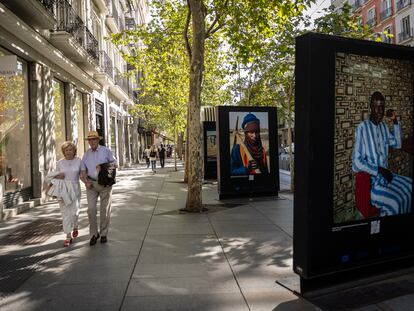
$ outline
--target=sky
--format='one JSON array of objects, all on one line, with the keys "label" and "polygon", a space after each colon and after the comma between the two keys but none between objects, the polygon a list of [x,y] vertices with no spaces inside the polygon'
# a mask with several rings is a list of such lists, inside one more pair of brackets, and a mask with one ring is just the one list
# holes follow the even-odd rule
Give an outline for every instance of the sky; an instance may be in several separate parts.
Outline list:
[{"label": "sky", "polygon": [[317,0],[309,9],[305,11],[306,16],[307,15],[310,15],[312,21],[319,17],[323,15],[323,9],[329,7],[331,3],[331,0]]}]

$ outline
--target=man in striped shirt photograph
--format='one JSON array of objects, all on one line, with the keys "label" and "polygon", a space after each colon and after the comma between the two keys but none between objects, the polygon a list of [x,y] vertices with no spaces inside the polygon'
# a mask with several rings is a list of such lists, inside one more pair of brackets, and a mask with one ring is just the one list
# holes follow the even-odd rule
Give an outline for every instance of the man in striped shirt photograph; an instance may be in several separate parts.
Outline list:
[{"label": "man in striped shirt photograph", "polygon": [[393,131],[390,130],[387,124],[383,121],[385,112],[385,98],[380,92],[376,91],[371,95],[370,108],[371,112],[369,118],[360,123],[356,129],[354,147],[352,157],[352,168],[355,173],[364,172],[370,174],[371,188],[371,204],[379,210],[379,216],[386,216],[411,213],[412,178],[392,173],[388,168],[388,164],[389,148],[401,149],[401,126],[394,111],[390,109],[387,112],[387,118],[393,122]]}]

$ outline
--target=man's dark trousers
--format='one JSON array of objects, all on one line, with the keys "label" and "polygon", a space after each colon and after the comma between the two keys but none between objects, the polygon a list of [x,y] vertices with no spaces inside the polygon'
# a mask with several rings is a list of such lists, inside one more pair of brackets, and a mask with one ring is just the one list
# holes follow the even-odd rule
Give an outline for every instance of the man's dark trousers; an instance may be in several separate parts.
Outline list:
[{"label": "man's dark trousers", "polygon": [[164,167],[165,161],[165,157],[160,157],[159,160],[160,158],[160,162],[162,169]]}]

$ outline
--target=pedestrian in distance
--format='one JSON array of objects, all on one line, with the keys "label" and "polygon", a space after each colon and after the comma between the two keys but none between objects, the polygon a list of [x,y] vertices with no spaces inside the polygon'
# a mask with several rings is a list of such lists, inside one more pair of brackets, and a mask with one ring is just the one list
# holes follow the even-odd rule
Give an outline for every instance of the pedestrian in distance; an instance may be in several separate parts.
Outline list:
[{"label": "pedestrian in distance", "polygon": [[[113,169],[118,167],[117,161],[113,155],[111,150],[108,148],[99,144],[100,139],[102,139],[96,131],[90,131],[86,138],[90,147],[85,153],[82,159],[81,180],[85,183],[88,207],[87,211],[89,222],[90,242],[90,246],[95,245],[100,236],[100,243],[106,243],[109,228],[111,212],[112,186],[106,186],[98,183],[99,173],[103,168],[111,167]],[[97,217],[97,204],[98,196],[100,199],[100,223],[99,230],[98,232]]]},{"label": "pedestrian in distance", "polygon": [[151,164],[151,168],[153,173],[156,173],[156,166],[157,150],[155,146],[156,145],[152,145],[149,151],[149,157]]},{"label": "pedestrian in distance", "polygon": [[159,157],[161,168],[164,168],[165,162],[166,149],[164,147],[162,143],[160,146],[159,152],[158,150],[159,154]]},{"label": "pedestrian in distance", "polygon": [[352,157],[352,168],[355,173],[363,172],[369,174],[370,178],[371,193],[370,194],[371,205],[378,209],[377,216],[385,216],[410,213],[411,211],[412,178],[406,176],[402,176],[391,172],[388,167],[389,148],[400,149],[402,145],[401,139],[402,135],[401,126],[396,115],[395,111],[391,109],[387,110],[386,117],[393,125],[393,131],[390,130],[387,124],[383,121],[385,113],[385,98],[380,92],[376,91],[371,95],[370,108],[371,112],[369,118],[361,122],[356,129],[354,147]]},{"label": "pedestrian in distance", "polygon": [[78,235],[78,220],[79,214],[81,193],[79,180],[81,171],[81,159],[76,156],[77,148],[75,144],[69,141],[65,141],[61,146],[61,150],[64,157],[57,162],[56,171],[50,179],[50,187],[47,192],[52,196],[58,197],[59,206],[62,216],[63,231],[66,235],[63,246],[67,248]]},{"label": "pedestrian in distance", "polygon": [[146,163],[148,169],[150,165],[150,156],[149,158],[150,150],[150,146],[148,145],[146,149],[145,148],[144,152]]}]

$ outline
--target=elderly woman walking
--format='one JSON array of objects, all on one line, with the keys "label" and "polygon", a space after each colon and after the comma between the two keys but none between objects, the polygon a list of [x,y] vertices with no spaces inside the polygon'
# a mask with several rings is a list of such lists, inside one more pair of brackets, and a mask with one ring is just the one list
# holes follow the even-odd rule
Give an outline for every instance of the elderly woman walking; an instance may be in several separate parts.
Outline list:
[{"label": "elderly woman walking", "polygon": [[65,157],[57,162],[57,169],[51,181],[52,187],[48,191],[48,195],[57,196],[59,200],[59,205],[62,216],[63,230],[66,235],[63,246],[68,247],[72,242],[78,235],[78,220],[80,205],[80,183],[81,159],[76,156],[77,149],[75,144],[69,141],[62,143],[61,150],[64,156]]}]

